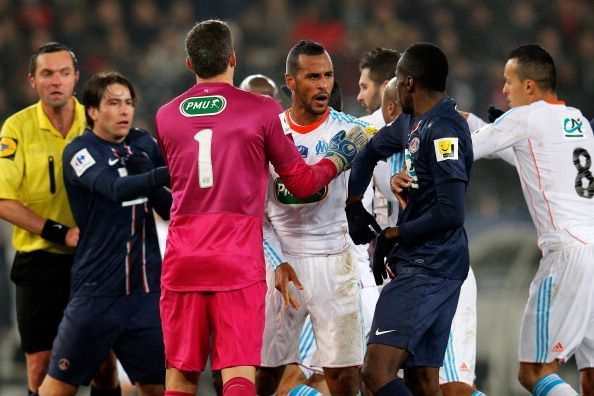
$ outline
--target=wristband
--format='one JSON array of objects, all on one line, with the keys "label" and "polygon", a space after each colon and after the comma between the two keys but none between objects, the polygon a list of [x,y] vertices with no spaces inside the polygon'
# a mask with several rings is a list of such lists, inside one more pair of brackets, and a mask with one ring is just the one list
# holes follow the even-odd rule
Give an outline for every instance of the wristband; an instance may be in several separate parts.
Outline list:
[{"label": "wristband", "polygon": [[44,224],[44,226],[41,233],[41,237],[47,240],[58,244],[65,245],[66,235],[69,229],[69,227],[54,221],[50,219],[47,219]]}]

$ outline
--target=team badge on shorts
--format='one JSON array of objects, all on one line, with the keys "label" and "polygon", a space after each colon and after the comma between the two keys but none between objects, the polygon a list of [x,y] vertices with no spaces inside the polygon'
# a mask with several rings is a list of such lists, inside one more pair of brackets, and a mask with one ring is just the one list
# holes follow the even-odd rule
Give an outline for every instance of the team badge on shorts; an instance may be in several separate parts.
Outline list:
[{"label": "team badge on shorts", "polygon": [[434,145],[437,162],[448,160],[458,160],[458,138],[442,138],[440,139],[434,139]]},{"label": "team badge on shorts", "polygon": [[70,364],[69,360],[65,358],[61,358],[58,363],[58,367],[63,371],[67,370],[69,368]]},{"label": "team badge on shorts", "polygon": [[17,140],[9,137],[0,137],[0,158],[13,159],[15,155],[17,147]]}]

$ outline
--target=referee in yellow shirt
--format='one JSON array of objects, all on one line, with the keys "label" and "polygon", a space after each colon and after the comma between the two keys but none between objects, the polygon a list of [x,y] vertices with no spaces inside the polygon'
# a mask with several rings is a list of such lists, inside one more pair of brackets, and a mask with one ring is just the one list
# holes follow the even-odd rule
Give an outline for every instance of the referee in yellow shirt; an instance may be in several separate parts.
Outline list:
[{"label": "referee in yellow shirt", "polygon": [[85,127],[84,107],[72,96],[79,77],[77,61],[73,52],[63,44],[51,42],[42,46],[32,54],[29,65],[28,81],[36,91],[40,101],[8,117],[0,130],[0,217],[13,225],[12,240],[16,253],[11,272],[11,278],[16,287],[16,307],[18,328],[26,358],[29,394],[36,392],[46,373],[50,358],[53,340],[69,298],[70,282],[70,271],[74,248],[77,244],[79,231],[74,222],[63,181],[62,164],[62,153],[65,146],[73,139],[82,133]]}]

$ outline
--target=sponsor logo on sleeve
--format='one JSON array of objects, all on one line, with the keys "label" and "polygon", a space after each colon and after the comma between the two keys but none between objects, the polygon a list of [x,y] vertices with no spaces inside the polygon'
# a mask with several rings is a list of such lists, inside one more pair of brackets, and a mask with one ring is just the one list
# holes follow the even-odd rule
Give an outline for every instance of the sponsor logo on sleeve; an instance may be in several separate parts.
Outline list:
[{"label": "sponsor logo on sleeve", "polygon": [[458,138],[443,138],[439,139],[434,139],[434,145],[437,162],[440,162],[446,160],[458,160]]},{"label": "sponsor logo on sleeve", "polygon": [[298,205],[314,203],[322,201],[326,196],[328,192],[328,186],[325,186],[317,192],[311,196],[305,199],[301,199],[294,196],[286,187],[281,178],[277,177],[274,181],[274,194],[278,202],[282,204],[293,205]]},{"label": "sponsor logo on sleeve", "polygon": [[15,155],[17,147],[17,140],[14,139],[9,137],[1,137],[0,140],[0,158],[13,159]]},{"label": "sponsor logo on sleeve", "polygon": [[85,148],[78,151],[72,158],[70,164],[78,177],[82,176],[86,170],[93,166],[96,162],[86,148]]},{"label": "sponsor logo on sleeve", "polygon": [[564,137],[571,139],[580,138],[584,138],[584,134],[583,121],[579,118],[565,118],[563,123],[563,127]]},{"label": "sponsor logo on sleeve", "polygon": [[227,101],[223,96],[217,95],[212,96],[192,97],[183,100],[179,107],[181,114],[187,117],[191,117],[215,115],[221,113],[226,107]]}]

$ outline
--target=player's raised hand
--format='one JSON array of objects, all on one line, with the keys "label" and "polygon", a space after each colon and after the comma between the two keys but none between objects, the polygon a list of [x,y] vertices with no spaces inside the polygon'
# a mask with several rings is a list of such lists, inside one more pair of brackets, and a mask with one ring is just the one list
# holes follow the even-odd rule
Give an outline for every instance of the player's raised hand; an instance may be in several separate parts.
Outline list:
[{"label": "player's raised hand", "polygon": [[368,143],[369,139],[376,131],[374,127],[363,127],[356,125],[348,131],[348,133],[343,130],[340,131],[332,137],[329,143],[329,147],[326,153],[325,157],[333,162],[337,169],[338,173],[340,173],[344,170],[349,168],[357,153]]},{"label": "player's raised hand", "polygon": [[372,215],[364,208],[361,200],[355,200],[351,202],[347,201],[347,204],[345,208],[348,225],[349,234],[354,243],[358,245],[368,243],[374,239],[381,230],[381,228],[373,215]]},{"label": "player's raised hand", "polygon": [[492,123],[498,118],[506,112],[493,106],[490,106],[488,109],[488,119],[489,123]]},{"label": "player's raised hand", "polygon": [[406,193],[407,189],[411,187],[412,179],[408,174],[408,173],[405,167],[402,171],[392,176],[390,180],[390,187],[395,196],[399,203],[402,209],[406,208],[407,203],[406,198]]},{"label": "player's raised hand", "polygon": [[388,278],[385,260],[388,255],[397,242],[397,227],[388,227],[381,231],[381,232],[376,239],[376,243],[372,261],[372,270],[376,284],[376,285],[381,286],[384,280]]},{"label": "player's raised hand", "polygon": [[288,262],[284,262],[277,267],[275,271],[275,287],[281,294],[283,298],[285,304],[285,308],[292,307],[297,309],[301,306],[299,304],[289,289],[289,282],[292,282],[297,289],[302,290],[303,287],[294,270],[292,266]]}]

